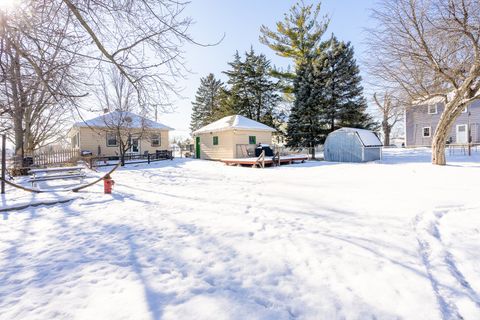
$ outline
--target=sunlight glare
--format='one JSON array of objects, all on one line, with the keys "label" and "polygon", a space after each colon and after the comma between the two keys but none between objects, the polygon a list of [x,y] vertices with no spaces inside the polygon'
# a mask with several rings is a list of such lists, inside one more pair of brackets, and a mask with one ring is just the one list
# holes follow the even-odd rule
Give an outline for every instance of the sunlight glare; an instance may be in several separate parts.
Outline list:
[{"label": "sunlight glare", "polygon": [[5,10],[7,11],[15,8],[19,5],[20,1],[21,0],[0,0],[0,10]]}]

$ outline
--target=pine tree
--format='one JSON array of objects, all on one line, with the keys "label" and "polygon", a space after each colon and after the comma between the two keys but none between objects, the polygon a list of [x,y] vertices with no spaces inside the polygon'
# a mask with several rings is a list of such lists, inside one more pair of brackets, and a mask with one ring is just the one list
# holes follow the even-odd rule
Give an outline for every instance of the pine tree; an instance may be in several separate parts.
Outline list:
[{"label": "pine tree", "polygon": [[304,148],[308,148],[312,153],[312,158],[315,158],[315,147],[324,141],[325,131],[325,116],[323,107],[323,86],[324,80],[318,77],[315,73],[315,69],[312,62],[307,62],[300,65],[295,79],[293,85],[293,91],[295,99],[288,121],[287,132],[287,146],[295,149]]},{"label": "pine tree", "polygon": [[233,110],[233,113],[240,114],[252,119],[253,119],[253,114],[250,105],[251,103],[249,99],[250,95],[247,88],[246,74],[245,69],[245,64],[242,60],[238,50],[234,55],[234,60],[228,63],[230,67],[230,70],[222,72],[228,76],[227,83],[231,86],[226,92],[226,99],[223,107],[227,109]]},{"label": "pine tree", "polygon": [[327,48],[318,58],[315,64],[315,74],[317,78],[324,79],[324,97],[322,106],[328,127],[328,133],[338,128],[347,126],[359,128],[374,129],[377,125],[366,111],[367,105],[366,100],[363,95],[363,89],[361,82],[360,70],[354,58],[354,52],[353,48],[349,42],[338,41],[333,35]]},{"label": "pine tree", "polygon": [[223,116],[222,104],[221,102],[224,96],[225,86],[221,80],[216,79],[214,75],[210,73],[207,77],[201,78],[201,84],[197,91],[194,102],[192,102],[193,109],[191,119],[190,129],[194,131],[210,123],[219,119]]},{"label": "pine tree", "polygon": [[282,120],[283,113],[279,112],[278,106],[281,100],[278,91],[277,83],[271,80],[270,75],[270,63],[263,54],[257,55],[252,48],[249,52],[245,53],[244,61],[237,52],[234,57],[234,61],[229,63],[231,70],[224,72],[229,78],[227,82],[230,86],[224,108],[232,110],[235,113],[266,124],[273,127],[277,127]]},{"label": "pine tree", "polygon": [[285,14],[283,21],[276,22],[276,32],[263,25],[260,30],[262,34],[259,41],[275,51],[278,56],[294,59],[295,67],[294,73],[290,70],[282,71],[274,70],[273,74],[280,79],[284,80],[285,92],[291,92],[292,88],[289,84],[296,77],[295,73],[301,64],[307,63],[308,59],[318,54],[318,50],[322,50],[322,38],[329,24],[329,19],[326,15],[319,19],[321,8],[321,1],[316,5],[311,4],[307,5],[302,1],[292,6],[289,13]]}]

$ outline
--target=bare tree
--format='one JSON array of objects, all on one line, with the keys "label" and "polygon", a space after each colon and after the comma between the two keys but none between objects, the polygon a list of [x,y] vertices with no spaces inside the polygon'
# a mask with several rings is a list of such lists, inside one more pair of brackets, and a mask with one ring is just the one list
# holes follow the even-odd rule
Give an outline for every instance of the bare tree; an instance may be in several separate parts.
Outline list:
[{"label": "bare tree", "polygon": [[[192,20],[188,17],[184,17],[183,12],[188,2],[174,0],[26,0],[19,3],[17,10],[7,13],[0,13],[1,58],[8,59],[11,63],[5,63],[1,70],[3,84],[9,83],[10,87],[5,89],[5,98],[0,99],[0,115],[13,111],[15,100],[18,105],[15,109],[12,119],[16,128],[15,144],[19,153],[23,154],[25,138],[21,137],[24,123],[22,119],[25,112],[25,99],[8,91],[18,87],[26,78],[48,95],[48,105],[68,105],[72,110],[81,115],[82,98],[89,94],[95,81],[108,66],[113,66],[135,91],[135,96],[144,113],[166,109],[168,105],[169,96],[178,94],[177,80],[188,71],[185,67],[182,49],[187,42],[202,45],[193,40],[187,32]],[[54,59],[67,65],[68,69],[59,77],[59,65],[50,68],[48,62]],[[15,70],[18,61],[28,74]],[[40,113],[39,119],[45,120],[45,113]],[[11,54],[5,54],[7,48]],[[15,73],[15,77],[7,76]]]},{"label": "bare tree", "polygon": [[418,105],[427,102],[433,98],[442,99],[445,107],[433,137],[432,146],[432,163],[442,165],[446,164],[445,147],[448,136],[455,121],[467,104],[480,97],[480,2],[475,0],[399,0],[395,1],[383,0],[378,9],[372,13],[378,24],[370,33],[370,41],[371,71],[380,79],[393,87],[399,87],[408,94],[410,100]]},{"label": "bare tree", "polygon": [[[65,127],[67,118],[66,113],[68,102],[61,93],[66,91],[71,85],[71,71],[76,61],[75,57],[62,52],[62,43],[67,37],[65,24],[61,29],[59,25],[55,26],[56,33],[50,34],[48,42],[39,42],[32,40],[32,36],[38,35],[38,30],[34,27],[29,36],[24,33],[33,26],[41,28],[47,25],[51,26],[55,24],[45,16],[39,6],[32,8],[30,21],[27,27],[23,21],[18,21],[2,12],[0,16],[0,71],[0,98],[1,114],[13,123],[13,132],[9,135],[15,146],[15,154],[23,159],[24,153],[31,154],[33,150],[45,144],[55,142]],[[33,57],[38,61],[36,65],[42,72],[41,78],[28,59]],[[24,52],[29,52],[29,58],[25,57]],[[75,45],[70,48],[75,51]]]},{"label": "bare tree", "polygon": [[[56,19],[68,26],[69,33],[76,35],[62,45],[62,50],[70,54],[83,57],[86,63],[84,67],[88,68],[92,78],[97,77],[99,72],[108,65],[113,65],[118,71],[133,87],[137,92],[136,96],[142,106],[150,111],[158,107],[165,108],[165,102],[169,96],[178,92],[176,85],[178,79],[184,76],[187,71],[185,67],[182,48],[187,43],[202,45],[194,41],[187,32],[192,22],[191,18],[183,16],[183,12],[188,2],[176,0],[91,0],[87,1],[79,0],[42,0],[42,7],[48,14],[51,19]],[[50,34],[53,30],[37,28],[37,33],[43,36],[35,37],[35,41],[40,42],[50,41],[44,35]],[[43,78],[43,73],[36,59],[31,58],[30,62]],[[81,49],[73,51],[69,45],[79,43],[83,44]],[[30,5],[34,5],[35,1],[31,0]],[[28,52],[24,52],[26,56],[30,56]]]},{"label": "bare tree", "polygon": [[125,155],[132,147],[135,141],[139,142],[145,136],[149,126],[149,121],[145,118],[134,113],[137,112],[142,112],[142,107],[138,104],[137,92],[133,86],[126,78],[121,76],[119,71],[115,67],[111,67],[102,78],[100,89],[96,94],[99,102],[105,113],[102,118],[102,133],[113,135],[118,146],[122,167],[125,163]]},{"label": "bare tree", "polygon": [[398,122],[402,120],[404,109],[400,106],[399,99],[393,96],[393,94],[387,91],[380,98],[375,92],[373,95],[373,99],[378,110],[382,118],[381,124],[384,137],[383,138],[384,146],[389,146],[390,144],[391,134],[394,127]]}]

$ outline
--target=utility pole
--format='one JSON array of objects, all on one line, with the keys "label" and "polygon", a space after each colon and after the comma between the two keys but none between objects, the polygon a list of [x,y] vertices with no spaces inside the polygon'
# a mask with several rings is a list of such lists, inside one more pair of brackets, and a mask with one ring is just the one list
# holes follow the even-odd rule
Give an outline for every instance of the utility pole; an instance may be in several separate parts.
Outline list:
[{"label": "utility pole", "polygon": [[5,188],[6,168],[6,133],[2,134],[2,157],[1,180],[1,194],[5,194]]},{"label": "utility pole", "polygon": [[468,156],[471,156],[471,143],[472,141],[471,136],[470,121],[470,117],[471,113],[469,108],[467,111],[467,132],[468,138],[467,136],[468,148]]}]

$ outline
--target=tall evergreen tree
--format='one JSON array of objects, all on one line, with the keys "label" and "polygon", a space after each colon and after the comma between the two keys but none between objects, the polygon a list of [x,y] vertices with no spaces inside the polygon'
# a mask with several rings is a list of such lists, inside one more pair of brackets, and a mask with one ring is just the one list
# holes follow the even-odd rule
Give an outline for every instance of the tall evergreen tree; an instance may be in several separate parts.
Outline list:
[{"label": "tall evergreen tree", "polygon": [[262,25],[260,31],[261,31],[260,42],[266,45],[282,57],[293,59],[295,66],[293,72],[290,70],[274,70],[272,74],[280,79],[284,80],[284,88],[286,92],[292,92],[291,81],[295,78],[295,74],[300,65],[307,63],[307,59],[314,57],[322,47],[322,38],[329,24],[329,18],[326,16],[320,17],[321,6],[321,2],[315,5],[313,4],[306,5],[302,0],[291,7],[290,11],[284,15],[284,19],[276,23],[276,30],[272,30],[266,26]]},{"label": "tall evergreen tree", "polygon": [[278,111],[278,106],[281,100],[278,91],[277,83],[271,80],[270,73],[270,62],[263,54],[257,55],[252,48],[250,51],[245,53],[245,59],[242,60],[237,51],[233,61],[229,63],[231,69],[223,73],[229,77],[227,82],[230,86],[223,108],[233,110],[234,113],[239,114],[274,127],[278,127],[279,123],[282,119],[282,113]]},{"label": "tall evergreen tree", "polygon": [[307,147],[314,151],[314,147],[324,142],[328,134],[337,128],[346,126],[360,128],[374,129],[377,125],[366,111],[367,105],[365,100],[358,67],[354,58],[354,51],[350,44],[338,41],[334,36],[324,45],[325,51],[319,53],[314,57],[305,61],[298,70],[294,83],[293,91],[295,98],[288,122],[287,135],[287,146],[295,148]]},{"label": "tall evergreen tree", "polygon": [[321,107],[324,105],[323,100],[323,85],[324,81],[315,71],[312,61],[307,61],[299,66],[296,77],[293,84],[293,92],[295,99],[288,121],[287,132],[287,146],[295,149],[302,148],[308,148],[312,154],[312,158],[315,158],[315,147],[324,141],[325,129],[325,110]]},{"label": "tall evergreen tree", "polygon": [[209,123],[217,120],[226,115],[222,107],[223,105],[221,102],[224,96],[225,87],[223,82],[215,77],[211,72],[207,77],[201,78],[201,83],[198,89],[195,97],[195,101],[192,102],[193,109],[190,127],[191,131],[194,131]]},{"label": "tall evergreen tree", "polygon": [[332,36],[327,48],[324,52],[320,54],[315,64],[315,71],[316,77],[324,81],[323,103],[324,115],[328,124],[328,133],[338,128],[347,126],[359,128],[374,129],[377,125],[366,111],[367,105],[366,100],[363,95],[363,89],[361,82],[360,70],[354,58],[354,52],[353,48],[349,42],[338,41],[336,37]]}]

